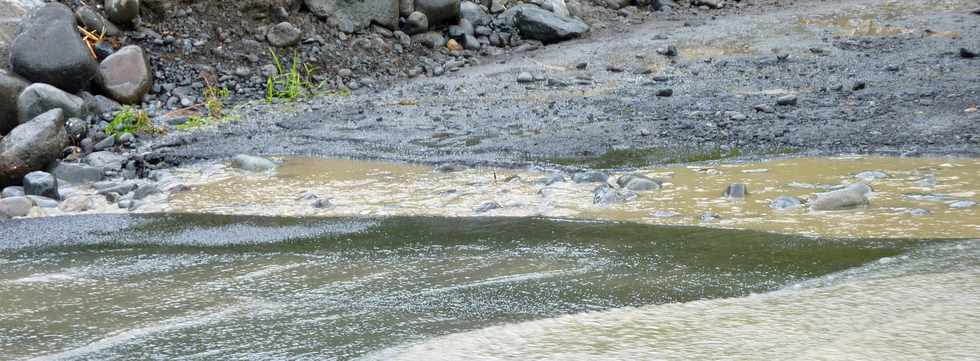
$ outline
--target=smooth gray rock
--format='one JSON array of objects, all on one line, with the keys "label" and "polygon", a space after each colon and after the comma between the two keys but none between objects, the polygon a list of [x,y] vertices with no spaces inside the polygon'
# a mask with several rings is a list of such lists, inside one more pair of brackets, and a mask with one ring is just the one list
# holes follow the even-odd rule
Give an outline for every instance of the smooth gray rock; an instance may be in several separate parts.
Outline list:
[{"label": "smooth gray rock", "polygon": [[314,15],[322,18],[335,17],[341,22],[348,22],[355,31],[366,29],[374,22],[390,30],[397,30],[398,26],[400,10],[400,0],[304,0],[307,7]]},{"label": "smooth gray rock", "polygon": [[490,211],[502,208],[500,204],[494,201],[488,201],[484,202],[475,209],[474,208],[474,212],[480,214],[490,212]]},{"label": "smooth gray rock", "polygon": [[559,16],[564,17],[569,17],[570,13],[564,0],[533,0],[529,2],[536,4],[543,9],[544,9],[554,13]]},{"label": "smooth gray rock", "polygon": [[41,171],[35,171],[25,175],[22,182],[25,194],[29,196],[40,196],[55,199],[59,199],[60,197],[57,179],[52,174]]},{"label": "smooth gray rock", "polygon": [[128,194],[137,188],[136,184],[130,181],[126,182],[101,185],[103,188],[99,188],[100,184],[96,186],[98,190],[96,194],[105,195],[113,193],[123,196]]},{"label": "smooth gray rock", "polygon": [[162,193],[162,190],[155,184],[148,184],[137,187],[133,194],[132,200],[142,200],[152,195]]},{"label": "smooth gray rock", "polygon": [[26,197],[31,200],[36,207],[43,208],[58,208],[59,204],[57,200],[46,197],[39,196],[35,196],[31,195]]},{"label": "smooth gray rock", "polygon": [[12,197],[25,196],[25,194],[22,186],[11,186],[3,188],[0,194],[0,198],[8,198]]},{"label": "smooth gray rock", "polygon": [[769,207],[773,209],[778,209],[778,210],[798,208],[803,205],[803,201],[797,197],[787,196],[780,196],[770,202]]},{"label": "smooth gray rock", "polygon": [[515,27],[519,30],[522,37],[528,39],[538,40],[546,43],[552,43],[570,39],[580,36],[589,32],[589,26],[580,20],[568,17],[563,17],[549,11],[540,8],[532,7],[527,7],[516,13],[514,20]]},{"label": "smooth gray rock", "polygon": [[[84,157],[83,162],[93,167],[100,168],[104,171],[118,171],[122,169],[123,163],[126,159],[124,156],[110,151],[97,151],[99,152],[94,152]],[[112,139],[110,137],[106,139]]]},{"label": "smooth gray rock", "polygon": [[120,49],[100,63],[97,79],[98,84],[113,99],[124,104],[139,104],[144,96],[149,92],[153,84],[153,75],[149,66],[148,60],[142,48],[133,44]]},{"label": "smooth gray rock", "polygon": [[492,17],[479,5],[473,2],[467,1],[462,1],[460,4],[460,15],[461,19],[464,19],[474,26],[486,26],[492,24]]},{"label": "smooth gray rock", "polygon": [[737,183],[733,183],[728,186],[727,187],[723,194],[724,197],[732,199],[744,199],[748,193],[746,184]]},{"label": "smooth gray rock", "polygon": [[782,97],[777,98],[776,104],[780,106],[788,106],[797,105],[798,101],[798,97],[795,95],[789,94],[791,95],[780,96]]},{"label": "smooth gray rock", "polygon": [[17,106],[19,97],[23,90],[30,85],[26,80],[14,74],[9,73],[0,69],[0,136],[5,135],[20,123]]},{"label": "smooth gray rock", "polygon": [[45,169],[52,162],[59,157],[61,153],[68,145],[68,139],[64,127],[65,123],[64,112],[60,109],[54,109],[38,116],[14,129],[0,141],[0,186],[19,185],[25,175],[33,171]]},{"label": "smooth gray rock", "polygon": [[656,190],[662,188],[662,182],[642,175],[634,174],[629,174],[621,176],[617,179],[617,183],[620,187],[634,192]]},{"label": "smooth gray rock", "polygon": [[931,214],[930,210],[920,208],[917,208],[909,210],[909,214],[912,216],[917,217],[927,216]]},{"label": "smooth gray rock", "polygon": [[553,175],[546,176],[538,179],[533,182],[534,184],[548,186],[557,183],[565,182],[566,180],[562,175],[558,174],[551,174]]},{"label": "smooth gray rock", "polygon": [[406,22],[405,32],[410,35],[420,34],[425,32],[429,30],[428,20],[425,14],[416,11],[412,13],[407,17]]},{"label": "smooth gray rock", "polygon": [[0,199],[0,218],[26,217],[30,212],[34,205],[30,199],[26,197],[12,197]]},{"label": "smooth gray rock", "polygon": [[139,0],[105,0],[104,5],[109,20],[116,24],[124,25],[133,23],[134,20],[139,17],[140,4]]},{"label": "smooth gray rock", "polygon": [[10,49],[10,68],[17,74],[33,82],[50,84],[69,93],[73,93],[85,88],[94,77],[97,70],[97,63],[82,40],[75,26],[75,16],[67,6],[59,3],[47,3],[34,11],[27,19],[23,20]]},{"label": "smooth gray rock", "polygon": [[865,206],[869,204],[868,196],[872,191],[870,187],[862,183],[858,183],[839,190],[821,194],[811,203],[810,209],[816,211],[830,211],[847,210]]},{"label": "smooth gray rock", "polygon": [[415,10],[426,15],[430,26],[455,23],[460,17],[460,0],[415,0]]},{"label": "smooth gray rock", "polygon": [[18,118],[21,123],[27,122],[41,114],[49,111],[53,109],[62,109],[66,118],[72,117],[85,118],[84,106],[84,102],[82,98],[67,93],[53,86],[42,83],[36,83],[25,88],[18,98]]},{"label": "smooth gray rock", "polygon": [[526,9],[540,9],[540,7],[532,4],[523,3],[521,4],[517,4],[510,7],[496,17],[495,22],[498,26],[498,28],[515,29],[515,21],[516,15]]},{"label": "smooth gray rock", "polygon": [[75,16],[77,21],[89,30],[91,30],[98,34],[104,33],[107,36],[117,36],[121,34],[120,29],[115,25],[105,18],[94,9],[88,6],[80,6],[75,12]]},{"label": "smooth gray rock", "polygon": [[949,205],[950,208],[955,209],[963,209],[975,207],[977,203],[973,201],[965,200],[961,201],[957,201],[950,204]]},{"label": "smooth gray rock", "polygon": [[431,31],[423,33],[412,36],[413,41],[423,45],[429,48],[434,49],[440,48],[445,46],[447,42],[446,38],[442,34],[441,32]]},{"label": "smooth gray rock", "polygon": [[246,171],[257,172],[267,171],[276,169],[279,166],[274,162],[264,158],[241,154],[234,157],[231,162],[232,166]]},{"label": "smooth gray rock", "polygon": [[603,184],[593,189],[592,193],[593,195],[593,204],[603,206],[624,203],[636,199],[637,197],[636,193],[628,190],[618,190],[612,187],[607,184]]},{"label": "smooth gray rock", "polygon": [[866,171],[855,174],[855,178],[865,182],[870,182],[882,179],[886,179],[890,177],[887,173],[879,171]]},{"label": "smooth gray rock", "polygon": [[706,211],[700,215],[699,219],[701,223],[709,223],[717,221],[722,219],[721,215],[718,214],[714,212],[708,211]]},{"label": "smooth gray rock", "polygon": [[95,208],[95,203],[93,198],[88,196],[80,195],[70,197],[63,202],[60,206],[59,209],[65,212],[74,213],[78,213],[85,212],[91,210]]},{"label": "smooth gray rock", "polygon": [[583,171],[573,175],[573,182],[578,183],[603,183],[607,182],[609,176],[606,173],[598,171]]},{"label": "smooth gray rock", "polygon": [[96,182],[104,179],[104,169],[101,167],[97,167],[83,164],[75,163],[55,162],[53,167],[49,170],[56,178],[66,182],[75,184]]},{"label": "smooth gray rock", "polygon": [[272,45],[276,47],[286,47],[298,44],[302,38],[303,31],[289,22],[282,22],[272,27],[267,31],[266,36],[267,41]]}]

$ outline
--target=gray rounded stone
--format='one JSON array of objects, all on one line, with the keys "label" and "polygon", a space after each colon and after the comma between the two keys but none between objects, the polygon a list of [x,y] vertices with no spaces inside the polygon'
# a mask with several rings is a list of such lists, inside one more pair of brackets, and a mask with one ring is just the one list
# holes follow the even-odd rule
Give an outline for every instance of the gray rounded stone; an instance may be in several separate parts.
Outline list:
[{"label": "gray rounded stone", "polygon": [[60,195],[58,191],[58,183],[56,177],[49,173],[41,171],[35,171],[25,175],[22,182],[25,194],[29,196],[40,196],[55,199],[59,199]]}]

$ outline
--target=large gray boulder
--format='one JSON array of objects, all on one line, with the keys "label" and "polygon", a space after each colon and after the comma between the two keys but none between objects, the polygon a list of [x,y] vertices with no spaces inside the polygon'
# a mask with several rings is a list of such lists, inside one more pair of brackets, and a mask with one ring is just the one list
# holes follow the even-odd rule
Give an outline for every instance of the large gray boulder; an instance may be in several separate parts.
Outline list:
[{"label": "large gray boulder", "polygon": [[85,88],[95,75],[98,65],[91,55],[75,27],[75,16],[68,7],[59,3],[48,3],[33,12],[21,25],[10,49],[10,65],[14,72],[33,82],[50,84],[65,91],[73,93]]},{"label": "large gray boulder", "polygon": [[41,114],[49,111],[53,109],[62,109],[66,118],[73,117],[84,118],[84,99],[65,92],[48,84],[36,83],[25,88],[18,98],[18,118],[21,123],[29,121]]},{"label": "large gray boulder", "polygon": [[524,7],[514,15],[514,24],[523,38],[537,40],[547,43],[553,43],[577,37],[589,32],[589,26],[580,20],[573,18],[560,16],[552,12],[536,7]]},{"label": "large gray boulder", "polygon": [[403,17],[406,17],[415,11],[414,0],[399,0],[400,15]]},{"label": "large gray boulder", "polygon": [[304,0],[307,7],[315,15],[322,18],[335,17],[348,20],[353,23],[355,30],[361,30],[366,28],[373,22],[392,30],[398,30],[400,9],[400,0]]},{"label": "large gray boulder", "polygon": [[449,24],[455,24],[460,17],[460,0],[415,0],[415,10],[425,14],[431,27],[438,25]]},{"label": "large gray boulder", "polygon": [[131,45],[122,48],[102,61],[100,65],[97,79],[98,83],[112,99],[124,104],[139,104],[142,98],[151,88],[153,84],[153,76],[144,52],[139,46]]},{"label": "large gray boulder", "polygon": [[873,191],[870,187],[862,183],[857,183],[842,189],[826,193],[819,194],[815,200],[811,202],[811,210],[818,211],[832,211],[847,210],[869,205],[868,195]]},{"label": "large gray boulder", "polygon": [[139,17],[139,12],[140,4],[139,0],[105,0],[104,4],[109,20],[117,24],[124,25],[133,23],[134,20]]},{"label": "large gray boulder", "polygon": [[467,1],[462,1],[460,4],[460,17],[466,20],[474,26],[488,26],[492,21],[492,19],[488,13],[479,5],[473,2]]},{"label": "large gray boulder", "polygon": [[413,12],[407,17],[405,27],[405,32],[409,35],[413,35],[423,33],[429,30],[429,26],[427,18],[424,13],[418,12]]},{"label": "large gray boulder", "polygon": [[36,117],[12,130],[9,135],[0,140],[0,187],[20,184],[24,176],[33,171],[44,169],[60,155],[63,149],[68,146],[68,138],[64,130],[65,121],[64,112],[60,109],[54,109]]},{"label": "large gray boulder", "polygon": [[24,89],[30,85],[27,81],[13,74],[10,74],[0,69],[0,136],[7,134],[20,123],[18,117],[17,104],[19,96]]}]

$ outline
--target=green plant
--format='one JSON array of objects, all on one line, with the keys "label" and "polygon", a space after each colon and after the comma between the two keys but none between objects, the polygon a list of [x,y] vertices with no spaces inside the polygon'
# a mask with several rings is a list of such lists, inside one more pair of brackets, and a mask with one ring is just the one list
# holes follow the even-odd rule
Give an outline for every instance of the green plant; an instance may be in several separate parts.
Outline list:
[{"label": "green plant", "polygon": [[160,133],[164,130],[153,125],[146,111],[136,109],[129,106],[124,106],[121,110],[117,112],[113,120],[105,130],[106,135],[116,138],[125,133],[138,134],[155,134]]},{"label": "green plant", "polygon": [[191,115],[185,123],[177,125],[175,129],[182,130],[189,130],[206,126],[211,124],[210,117],[192,116]]},{"label": "green plant", "polygon": [[292,102],[307,94],[313,94],[319,89],[322,84],[314,84],[313,79],[313,73],[317,70],[313,66],[301,62],[298,55],[294,55],[292,60],[288,67],[284,65],[279,56],[274,50],[270,48],[270,53],[277,73],[267,78],[267,91],[266,98],[267,102],[271,103],[276,99],[283,99]]},{"label": "green plant", "polygon": [[224,117],[224,107],[223,98],[230,96],[230,91],[226,88],[217,88],[209,83],[206,87],[204,92],[205,102],[205,107],[208,112],[208,116],[215,119],[220,119]]}]

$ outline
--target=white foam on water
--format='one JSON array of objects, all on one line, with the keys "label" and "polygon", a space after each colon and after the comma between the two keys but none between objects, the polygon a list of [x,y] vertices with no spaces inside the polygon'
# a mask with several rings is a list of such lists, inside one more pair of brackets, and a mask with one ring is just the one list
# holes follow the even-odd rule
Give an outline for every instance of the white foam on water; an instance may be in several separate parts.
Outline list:
[{"label": "white foam on water", "polygon": [[738,298],[628,308],[498,326],[436,338],[421,343],[401,346],[370,354],[364,360],[713,360],[977,360],[980,351],[980,280],[978,240],[954,246],[941,246],[925,258],[893,259],[770,293]]}]

